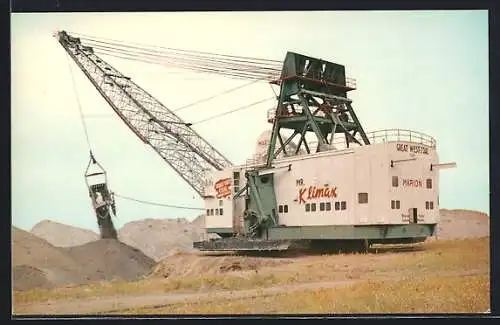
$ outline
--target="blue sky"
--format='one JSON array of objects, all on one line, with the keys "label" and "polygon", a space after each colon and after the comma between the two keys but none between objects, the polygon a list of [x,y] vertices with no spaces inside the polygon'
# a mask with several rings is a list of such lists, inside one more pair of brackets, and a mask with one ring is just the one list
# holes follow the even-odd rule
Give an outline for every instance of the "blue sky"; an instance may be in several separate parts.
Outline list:
[{"label": "blue sky", "polygon": [[[12,223],[27,230],[41,220],[48,219],[97,231],[83,176],[88,159],[88,148],[79,116],[77,95],[85,114],[107,116],[87,119],[90,139],[95,156],[108,172],[110,187],[118,194],[156,202],[202,207],[202,201],[151,148],[146,146],[113,114],[112,110],[83,75],[52,36],[53,31],[61,29],[94,36],[167,47],[281,60],[289,50],[346,65],[347,74],[357,79],[357,89],[350,94],[354,108],[366,131],[389,128],[411,129],[429,134],[437,139],[441,162],[457,162],[458,168],[440,172],[441,208],[467,208],[489,213],[488,62],[488,11],[447,11],[361,12],[130,13],[11,14],[12,128]],[[169,68],[102,57],[156,97],[168,107],[174,109],[247,82],[209,75],[175,71]],[[270,126],[266,121],[266,113],[275,103],[271,100],[243,111],[197,125],[195,129],[233,162],[240,163],[253,154],[257,137]],[[271,87],[264,81],[178,112],[185,121],[197,121],[272,96]],[[197,211],[156,207],[118,199],[118,227],[130,221],[147,218],[196,217]],[[78,91],[73,90],[72,74]]]}]

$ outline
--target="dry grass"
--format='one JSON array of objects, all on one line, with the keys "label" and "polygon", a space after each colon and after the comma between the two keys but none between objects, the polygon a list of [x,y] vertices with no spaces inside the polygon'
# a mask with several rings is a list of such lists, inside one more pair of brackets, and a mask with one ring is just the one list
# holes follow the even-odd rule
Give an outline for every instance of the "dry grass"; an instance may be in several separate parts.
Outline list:
[{"label": "dry grass", "polygon": [[[377,281],[412,277],[417,274],[422,279],[429,279],[436,289],[439,276],[458,274],[475,270],[477,274],[487,275],[489,271],[489,238],[429,242],[416,246],[418,250],[402,252],[384,248],[379,250],[379,254],[354,254],[300,257],[296,262],[254,273],[205,276],[178,277],[165,279],[151,278],[133,282],[118,281],[47,290],[39,289],[22,292],[14,292],[14,305],[53,300],[68,300],[104,296],[120,296],[167,292],[194,292],[202,290],[225,290],[263,288],[275,285],[350,279],[369,280]],[[377,282],[369,282],[365,285],[374,286]],[[402,282],[396,286],[403,286],[405,282]],[[302,293],[308,296],[312,293]],[[409,295],[414,299],[415,295]]]},{"label": "dry grass", "polygon": [[489,277],[484,275],[480,276],[464,276],[418,278],[394,282],[386,281],[365,281],[348,287],[335,289],[323,289],[307,292],[298,292],[248,298],[209,302],[183,303],[155,309],[141,308],[122,311],[119,314],[222,314],[289,313],[468,313],[483,312],[489,308]]},{"label": "dry grass", "polygon": [[180,292],[189,292],[203,290],[222,290],[249,289],[257,287],[266,287],[272,285],[279,284],[280,280],[272,274],[257,274],[247,278],[232,275],[222,276],[178,277],[169,279],[148,279],[135,282],[124,282],[120,281],[70,287],[51,289],[38,289],[14,293],[14,304],[50,301],[57,300],[68,300],[94,297],[135,295],[151,293]]}]

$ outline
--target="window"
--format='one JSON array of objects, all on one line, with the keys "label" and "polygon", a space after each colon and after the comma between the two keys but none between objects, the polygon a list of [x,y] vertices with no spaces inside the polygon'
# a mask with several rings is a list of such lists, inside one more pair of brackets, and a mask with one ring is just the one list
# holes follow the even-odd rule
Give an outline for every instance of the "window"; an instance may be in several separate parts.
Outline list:
[{"label": "window", "polygon": [[308,202],[305,207],[307,213],[308,212],[310,211],[310,205]]},{"label": "window", "polygon": [[392,186],[394,187],[398,187],[398,176],[392,176]]},{"label": "window", "polygon": [[223,215],[223,208],[218,209],[220,210],[219,215]]},{"label": "window", "polygon": [[288,213],[288,205],[284,205],[284,213]]},{"label": "window", "polygon": [[219,206],[223,206],[223,201],[221,200],[219,200]]},{"label": "window", "polygon": [[279,213],[283,213],[283,205],[279,205],[278,210]]},{"label": "window", "polygon": [[215,215],[219,215],[219,209],[215,209]]},{"label": "window", "polygon": [[395,209],[395,200],[391,200],[391,209]]},{"label": "window", "polygon": [[432,179],[427,179],[426,182],[426,187],[429,189],[433,188],[432,187]]},{"label": "window", "polygon": [[325,209],[325,204],[326,203],[322,202],[320,204],[320,211],[324,211]]},{"label": "window", "polygon": [[368,203],[368,193],[358,193],[358,201],[361,205],[362,204]]},{"label": "window", "polygon": [[331,211],[331,202],[326,202],[326,211]]},{"label": "window", "polygon": [[429,201],[426,201],[425,203],[425,207],[428,211],[430,209],[429,206],[430,206]]},{"label": "window", "polygon": [[311,211],[314,212],[316,211],[316,203],[312,203],[311,206]]},{"label": "window", "polygon": [[346,210],[346,201],[341,201],[341,210]]},{"label": "window", "polygon": [[396,209],[400,209],[400,201],[398,200],[396,200]]},{"label": "window", "polygon": [[211,215],[214,215],[214,209],[211,209],[210,212]]},{"label": "window", "polygon": [[234,191],[236,194],[239,190],[239,186],[240,174],[239,172],[233,172],[233,181]]},{"label": "window", "polygon": [[338,202],[335,202],[335,210],[340,210],[340,202],[336,201]]},{"label": "window", "polygon": [[207,215],[210,215],[210,209],[207,209],[206,212]]},{"label": "window", "polygon": [[435,209],[434,208],[433,201],[430,201],[429,204],[431,210]]}]

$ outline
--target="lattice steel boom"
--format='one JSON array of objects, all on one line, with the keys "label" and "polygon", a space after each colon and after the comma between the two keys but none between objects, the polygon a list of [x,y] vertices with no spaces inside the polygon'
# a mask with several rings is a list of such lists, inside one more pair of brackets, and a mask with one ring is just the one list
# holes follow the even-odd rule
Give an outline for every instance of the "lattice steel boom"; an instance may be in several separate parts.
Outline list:
[{"label": "lattice steel boom", "polygon": [[64,31],[59,31],[55,35],[62,46],[108,103],[128,127],[144,142],[150,145],[199,195],[203,197],[204,185],[204,172],[208,169],[215,169],[220,170],[233,164],[197,133],[186,123],[146,91],[132,81],[95,54],[92,47],[82,45],[80,39],[71,36]]}]

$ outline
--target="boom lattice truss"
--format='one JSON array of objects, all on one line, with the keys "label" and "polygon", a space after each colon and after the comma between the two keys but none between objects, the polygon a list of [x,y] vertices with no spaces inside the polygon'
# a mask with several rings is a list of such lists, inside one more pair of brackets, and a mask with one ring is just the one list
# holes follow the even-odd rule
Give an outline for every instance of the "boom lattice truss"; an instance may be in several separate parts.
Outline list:
[{"label": "boom lattice truss", "polygon": [[204,196],[204,186],[203,182],[205,171],[211,169],[221,170],[233,164],[180,118],[155,98],[131,80],[95,54],[92,47],[83,45],[79,38],[72,37],[63,30],[55,34],[59,42],[70,56],[116,113],[123,121],[143,142],[149,144],[200,196]]}]

